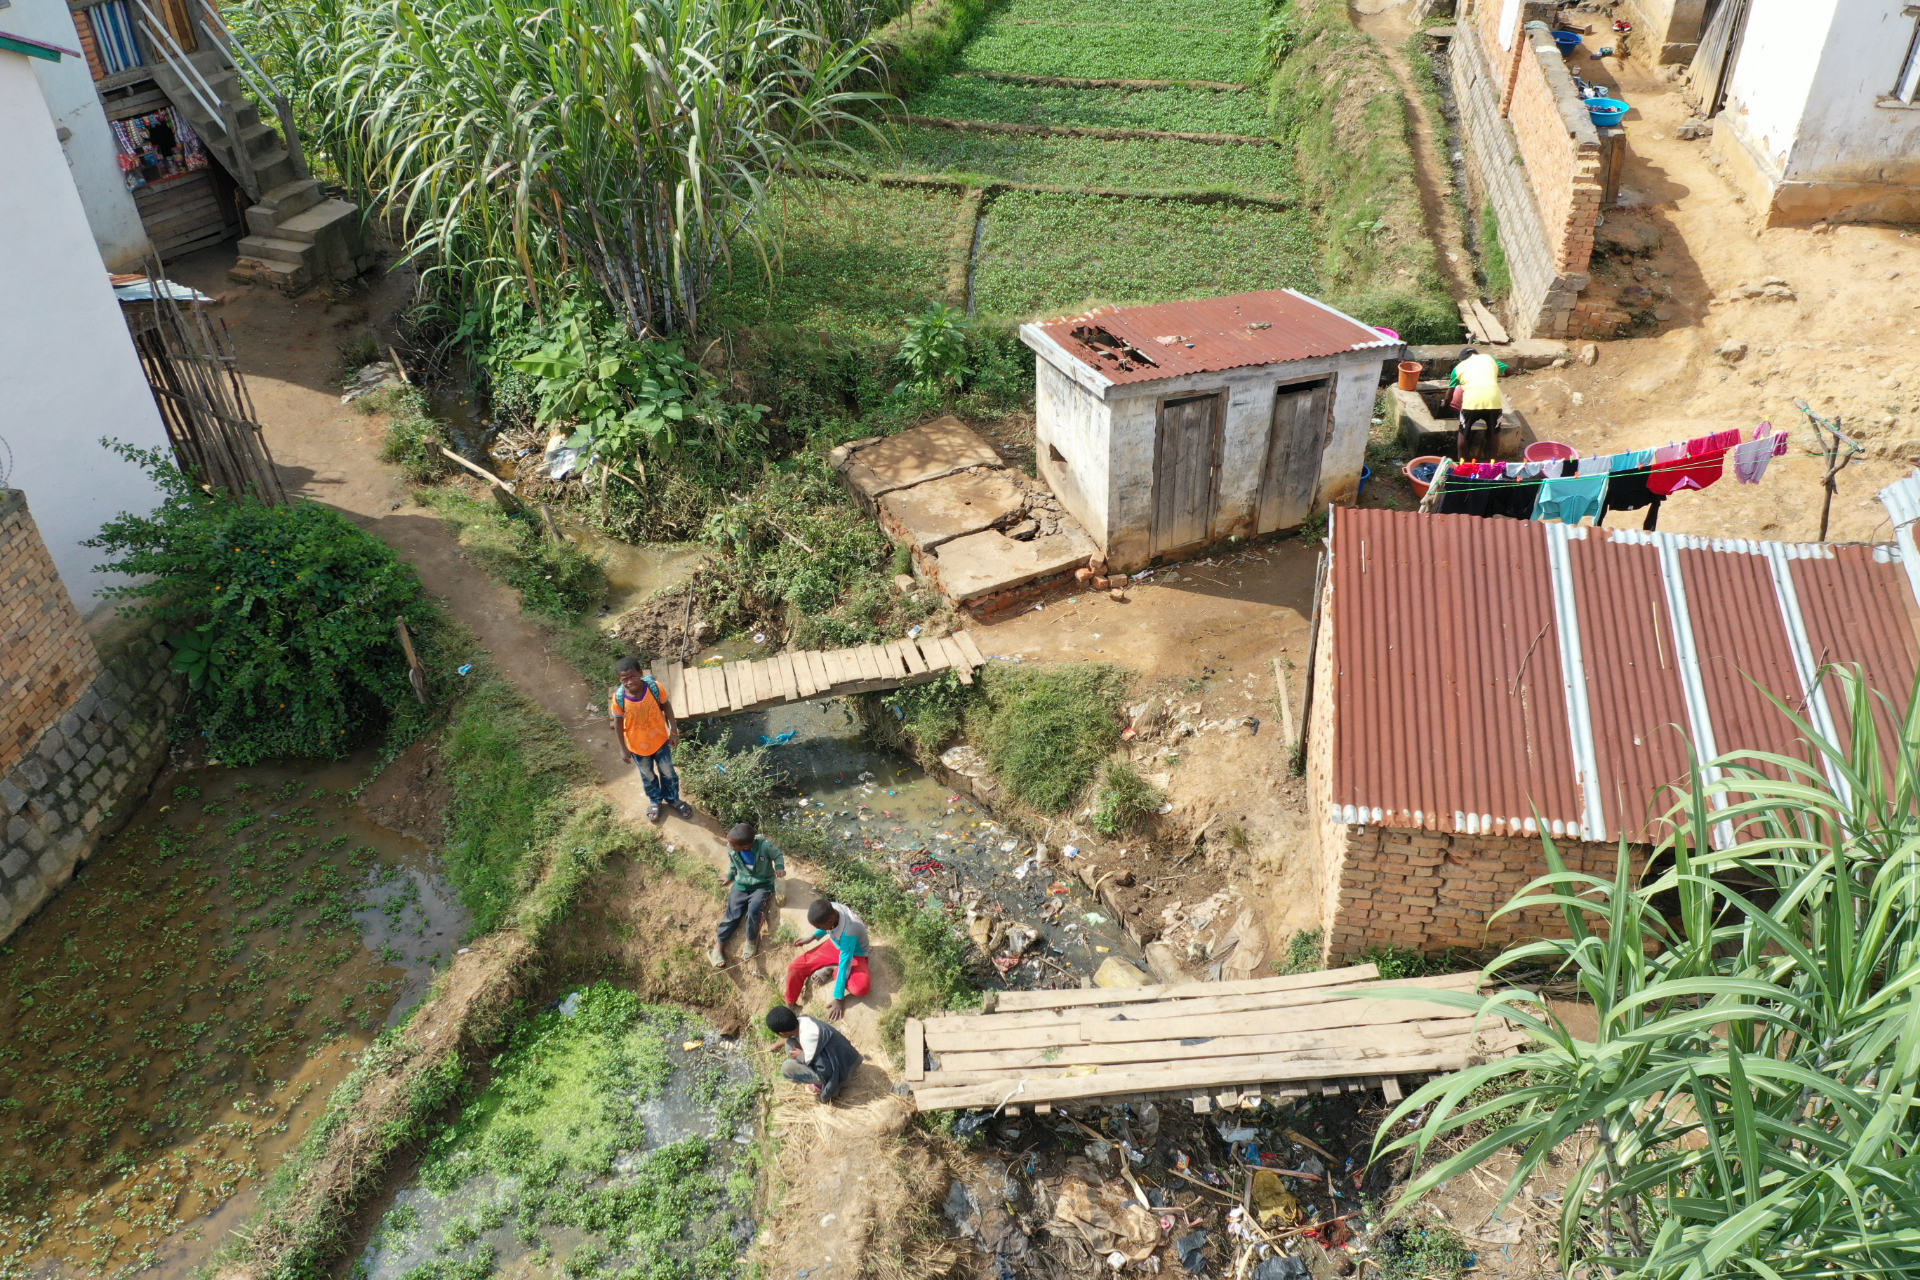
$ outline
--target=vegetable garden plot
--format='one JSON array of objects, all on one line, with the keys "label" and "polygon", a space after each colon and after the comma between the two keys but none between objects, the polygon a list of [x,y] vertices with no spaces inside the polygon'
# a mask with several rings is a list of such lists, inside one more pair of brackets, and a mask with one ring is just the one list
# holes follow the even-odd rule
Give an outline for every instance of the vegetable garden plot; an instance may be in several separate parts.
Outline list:
[{"label": "vegetable garden plot", "polygon": [[1102,90],[1035,86],[968,76],[946,76],[909,100],[909,113],[961,119],[1083,127],[1269,136],[1270,124],[1265,96],[1256,92],[1230,92],[1200,89]]},{"label": "vegetable garden plot", "polygon": [[944,293],[948,245],[961,198],[952,192],[903,190],[837,182],[803,196],[791,191],[771,208],[768,242],[784,246],[771,289],[764,278],[758,261],[736,256],[732,276],[717,289],[713,305],[724,326],[752,326],[765,323],[861,331],[871,336],[896,336],[900,318],[917,312]]},{"label": "vegetable garden plot", "polygon": [[1217,295],[1284,287],[1316,289],[1317,224],[1307,211],[1015,192],[1000,196],[990,207],[975,283],[976,302],[981,312],[1022,316],[1066,313],[1095,300],[1120,304]]},{"label": "vegetable garden plot", "polygon": [[1118,11],[1103,0],[1013,0],[995,13],[1002,20],[1074,22],[1107,27],[1117,18],[1160,26],[1192,26],[1206,28],[1233,28],[1247,32],[1250,39],[1265,23],[1269,9],[1265,0],[1159,0]]},{"label": "vegetable garden plot", "polygon": [[982,179],[1122,190],[1219,190],[1264,197],[1287,197],[1296,193],[1297,182],[1290,152],[1280,147],[1157,141],[1117,141],[1036,136],[1007,136],[934,128],[907,128],[900,133],[900,157],[890,165],[883,160],[876,168],[926,174],[977,175]]},{"label": "vegetable garden plot", "polygon": [[1157,23],[1110,23],[1102,25],[1021,25],[997,19],[964,48],[959,64],[965,69],[1093,79],[1192,80],[1248,83],[1259,73],[1257,35],[1254,31],[1176,30]]}]

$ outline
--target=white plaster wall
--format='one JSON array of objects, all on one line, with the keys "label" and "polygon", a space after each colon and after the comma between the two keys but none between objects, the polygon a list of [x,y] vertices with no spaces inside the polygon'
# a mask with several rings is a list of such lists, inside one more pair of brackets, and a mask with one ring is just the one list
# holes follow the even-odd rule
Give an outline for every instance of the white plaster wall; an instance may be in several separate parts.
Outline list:
[{"label": "white plaster wall", "polygon": [[[117,164],[117,148],[84,57],[62,57],[59,62],[30,60],[56,129],[63,127],[70,133],[62,145],[104,267],[110,271],[136,270],[152,248],[132,195]],[[67,49],[79,49],[74,19],[64,0],[12,0],[11,6],[0,10],[0,30]]]},{"label": "white plaster wall", "polygon": [[[1776,181],[1783,177],[1798,138],[1822,60],[1820,52],[1834,23],[1839,0],[1751,0],[1745,33],[1727,92],[1724,115],[1735,135],[1760,164],[1769,178]],[[1863,0],[1849,0],[1849,8],[1867,8]]]},{"label": "white plaster wall", "polygon": [[1320,508],[1329,503],[1346,504],[1356,499],[1373,413],[1380,387],[1381,363],[1378,359],[1344,366],[1336,377],[1332,410],[1333,423],[1332,436],[1322,456],[1319,496],[1315,505]]},{"label": "white plaster wall", "polygon": [[[1098,544],[1105,546],[1109,524],[1109,462],[1108,405],[1036,354],[1036,447],[1038,471],[1065,507]],[[1065,461],[1053,461],[1049,448],[1057,449]]]},{"label": "white plaster wall", "polygon": [[88,221],[29,58],[0,50],[0,222],[0,382],[7,390],[0,407],[0,428],[15,461],[9,485],[24,491],[44,541],[78,609],[89,616],[109,607],[96,595],[102,586],[126,579],[92,572],[104,555],[80,544],[98,533],[103,523],[122,511],[150,512],[162,496],[145,473],[100,446],[103,435],[147,448],[167,447],[165,432],[89,229]]},{"label": "white plaster wall", "polygon": [[[1908,185],[1920,183],[1920,105],[1881,106],[1894,89],[1916,30],[1916,17],[1904,15],[1899,3],[1866,3],[1856,0],[1837,6],[1784,175],[1789,182],[1851,182]],[[1769,8],[1786,0],[1770,0]]]},{"label": "white plaster wall", "polygon": [[1152,555],[1153,466],[1156,446],[1158,402],[1164,390],[1157,386],[1153,393],[1109,401],[1111,439],[1109,520],[1106,550],[1113,568],[1127,573],[1146,566]]}]

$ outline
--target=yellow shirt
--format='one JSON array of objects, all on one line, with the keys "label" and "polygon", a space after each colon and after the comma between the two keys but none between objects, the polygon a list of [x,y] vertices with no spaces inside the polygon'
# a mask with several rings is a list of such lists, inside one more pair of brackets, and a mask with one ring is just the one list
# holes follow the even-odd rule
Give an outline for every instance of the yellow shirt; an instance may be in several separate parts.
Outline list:
[{"label": "yellow shirt", "polygon": [[1462,410],[1498,410],[1504,406],[1498,384],[1500,365],[1492,356],[1481,353],[1469,358],[1454,368],[1452,381],[1464,389]]}]

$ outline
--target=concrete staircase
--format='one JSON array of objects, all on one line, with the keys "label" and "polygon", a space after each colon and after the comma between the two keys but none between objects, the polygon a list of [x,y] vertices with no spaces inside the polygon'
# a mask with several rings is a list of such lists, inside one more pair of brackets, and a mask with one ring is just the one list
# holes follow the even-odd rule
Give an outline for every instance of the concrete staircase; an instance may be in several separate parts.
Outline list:
[{"label": "concrete staircase", "polygon": [[239,242],[239,258],[230,273],[235,280],[268,284],[294,294],[319,280],[350,280],[371,266],[374,258],[365,246],[357,205],[326,196],[297,153],[290,152],[276,128],[261,120],[257,105],[244,93],[241,78],[220,50],[203,50],[188,56],[218,105],[231,112],[232,134],[225,119],[207,111],[200,83],[190,83],[169,60],[154,66],[156,81],[254,203],[244,211],[248,235]]}]

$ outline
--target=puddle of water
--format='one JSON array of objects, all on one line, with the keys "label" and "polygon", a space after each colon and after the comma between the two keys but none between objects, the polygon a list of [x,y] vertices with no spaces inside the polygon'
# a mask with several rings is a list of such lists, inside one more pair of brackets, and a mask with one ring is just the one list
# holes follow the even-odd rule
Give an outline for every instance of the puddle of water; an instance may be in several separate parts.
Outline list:
[{"label": "puddle of water", "polygon": [[677,586],[690,577],[705,555],[697,544],[678,543],[630,544],[610,537],[588,527],[572,522],[560,521],[561,530],[585,550],[601,561],[608,589],[603,615],[617,617],[662,589]]},{"label": "puddle of water", "polygon": [[730,1184],[753,1137],[748,1122],[758,1083],[744,1050],[678,1010],[641,1007],[631,993],[603,984],[577,991],[517,1028],[487,1090],[435,1141],[417,1176],[395,1194],[352,1272],[365,1280],[401,1280],[425,1276],[728,1276],[755,1228],[746,1211],[752,1180]]},{"label": "puddle of water", "polygon": [[1033,843],[1007,829],[968,797],[960,797],[905,758],[873,747],[863,737],[849,707],[841,700],[825,699],[776,707],[764,713],[709,718],[698,729],[703,740],[714,741],[731,729],[734,749],[793,734],[771,750],[774,763],[788,774],[797,796],[781,814],[782,821],[814,827],[841,848],[893,867],[915,893],[940,896],[962,907],[970,890],[981,895],[981,908],[997,903],[1009,924],[1023,923],[1040,932],[1045,942],[1005,976],[1010,987],[1032,987],[1090,974],[1112,954],[1145,965],[1140,952],[1108,909],[1088,892],[1054,848],[1051,862],[1019,870],[1033,852]]},{"label": "puddle of water", "polygon": [[206,1262],[221,1235],[251,1209],[261,1178],[299,1141],[358,1051],[420,994],[464,933],[465,919],[423,846],[369,823],[347,792],[367,778],[370,755],[342,763],[171,770],[121,834],[94,856],[62,894],[0,948],[0,1081],[0,1280],[89,1275],[183,1277]]}]

